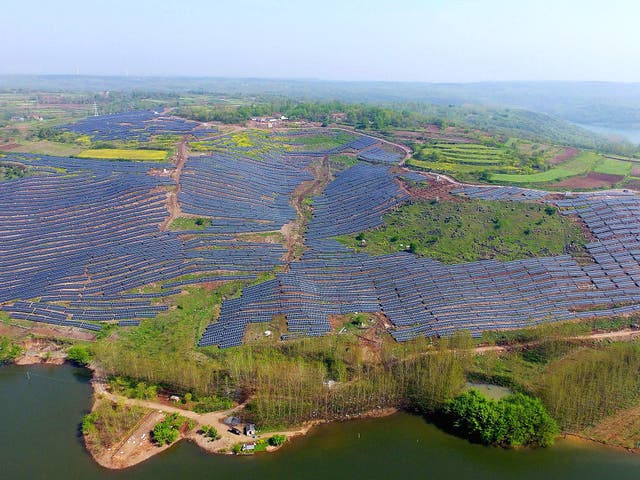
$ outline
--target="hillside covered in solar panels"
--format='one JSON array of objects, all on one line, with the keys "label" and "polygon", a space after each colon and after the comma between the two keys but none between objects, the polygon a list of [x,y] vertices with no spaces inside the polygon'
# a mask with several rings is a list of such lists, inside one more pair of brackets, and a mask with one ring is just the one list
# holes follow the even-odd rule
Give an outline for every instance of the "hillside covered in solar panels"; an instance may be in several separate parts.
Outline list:
[{"label": "hillside covered in solar panels", "polygon": [[[145,140],[161,134],[181,135],[182,143],[175,156],[164,163],[153,163],[6,153],[0,161],[22,167],[29,175],[0,183],[0,309],[12,319],[99,331],[113,326],[134,327],[147,318],[169,319],[182,292],[199,284],[214,290],[226,284],[239,285],[238,293],[227,295],[206,326],[202,324],[193,341],[199,345],[226,348],[242,344],[250,327],[283,319],[282,340],[335,333],[332,318],[364,312],[385,316],[388,334],[399,342],[423,336],[448,336],[461,329],[479,337],[484,331],[522,328],[547,322],[630,314],[640,310],[640,226],[636,225],[640,198],[631,191],[566,194],[512,187],[462,185],[445,193],[445,201],[527,202],[549,209],[582,225],[589,239],[578,257],[572,251],[531,255],[507,261],[489,258],[470,262],[442,262],[402,248],[379,255],[346,247],[336,238],[380,229],[389,215],[419,200],[418,195],[439,195],[441,187],[431,176],[404,168],[405,151],[375,136],[322,128],[268,132],[243,129],[226,134],[213,127],[153,112],[143,111],[90,118],[61,128],[99,140]],[[406,247],[413,239],[402,239]]]},{"label": "hillside covered in solar panels", "polygon": [[122,140],[134,140],[142,142],[149,141],[153,135],[191,135],[200,137],[219,132],[216,127],[204,126],[194,121],[172,116],[155,111],[132,111],[108,115],[102,115],[90,117],[72,124],[65,125],[59,128],[60,131],[66,131],[88,136],[93,140],[101,141]]}]

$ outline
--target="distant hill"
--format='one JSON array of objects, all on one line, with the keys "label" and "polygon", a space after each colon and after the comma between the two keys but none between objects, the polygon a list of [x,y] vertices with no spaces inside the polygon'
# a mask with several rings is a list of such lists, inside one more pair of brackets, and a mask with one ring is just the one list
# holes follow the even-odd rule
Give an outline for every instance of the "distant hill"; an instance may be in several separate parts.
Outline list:
[{"label": "distant hill", "polygon": [[349,101],[404,102],[419,102],[446,105],[478,104],[526,109],[555,116],[569,121],[586,124],[640,126],[640,83],[580,82],[493,82],[454,84],[441,84],[409,82],[352,82],[288,79],[153,77],[115,77],[60,75],[0,75],[0,90],[15,89],[94,91],[116,90],[179,91],[210,92],[234,95],[279,95],[309,99],[332,99]]},{"label": "distant hill", "polygon": [[602,148],[614,151],[629,152],[630,146],[609,141],[604,137],[567,122],[614,128],[640,129],[640,84],[630,84],[595,82],[508,82],[453,84],[436,84],[409,82],[351,82],[287,79],[253,79],[166,77],[120,77],[53,75],[13,75],[0,77],[0,91],[27,90],[52,91],[133,91],[187,93],[211,93],[229,96],[267,98],[274,96],[313,101],[336,100],[351,102],[377,103],[391,108],[418,111],[472,127],[535,140],[558,142],[586,148]]}]

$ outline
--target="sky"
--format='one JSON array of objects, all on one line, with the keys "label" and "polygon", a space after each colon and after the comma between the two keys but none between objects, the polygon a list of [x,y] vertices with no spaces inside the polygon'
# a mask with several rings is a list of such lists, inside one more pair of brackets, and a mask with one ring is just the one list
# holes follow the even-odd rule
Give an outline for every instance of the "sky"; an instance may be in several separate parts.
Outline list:
[{"label": "sky", "polygon": [[0,36],[0,74],[50,74],[241,77],[435,82],[530,81],[551,80],[640,82],[640,1],[634,0],[304,0],[106,0],[3,0]]}]

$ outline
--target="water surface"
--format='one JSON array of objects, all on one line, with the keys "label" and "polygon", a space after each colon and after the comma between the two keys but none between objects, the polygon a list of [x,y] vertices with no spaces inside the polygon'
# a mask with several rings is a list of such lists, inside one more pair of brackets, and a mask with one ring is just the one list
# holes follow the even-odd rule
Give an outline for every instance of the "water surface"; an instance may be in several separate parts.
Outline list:
[{"label": "water surface", "polygon": [[387,418],[356,421],[321,426],[313,434],[290,443],[276,453],[242,458],[206,454],[192,444],[183,442],[149,461],[125,471],[108,471],[95,464],[84,450],[79,432],[80,421],[89,408],[91,393],[86,370],[69,367],[26,367],[9,366],[0,368],[0,474],[3,479],[147,479],[152,480],[194,478],[217,479],[256,478],[262,480],[305,479],[367,479],[466,478],[494,480],[510,479],[640,479],[640,457],[616,450],[561,441],[551,449],[510,451],[473,445],[444,433],[415,416],[400,414]]},{"label": "water surface", "polygon": [[640,144],[640,128],[625,128],[609,126],[582,124],[577,123],[576,125],[596,133],[604,135],[608,137],[616,137],[621,138],[635,144]]}]

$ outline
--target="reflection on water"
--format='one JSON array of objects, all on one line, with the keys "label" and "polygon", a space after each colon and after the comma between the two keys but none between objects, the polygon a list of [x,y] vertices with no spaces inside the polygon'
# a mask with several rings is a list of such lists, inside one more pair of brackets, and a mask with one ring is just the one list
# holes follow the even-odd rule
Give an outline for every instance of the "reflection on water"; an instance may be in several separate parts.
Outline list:
[{"label": "reflection on water", "polygon": [[91,392],[85,370],[68,367],[0,367],[0,419],[2,427],[0,438],[0,471],[3,479],[108,479],[116,477],[130,479],[224,478],[290,479],[361,479],[415,478],[532,479],[638,479],[640,470],[640,457],[615,450],[561,441],[552,449],[510,451],[474,445],[441,432],[418,417],[403,414],[381,419],[372,419],[320,426],[312,435],[292,442],[276,453],[244,458],[206,454],[193,445],[182,443],[145,463],[122,472],[107,471],[96,465],[84,450],[79,432],[80,421],[89,408]]}]

